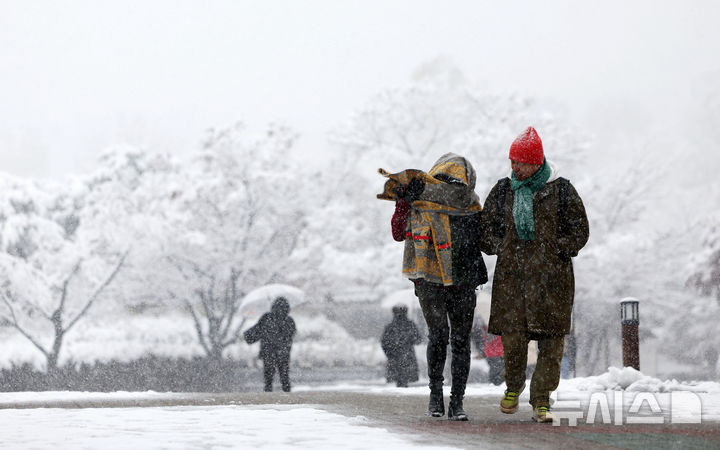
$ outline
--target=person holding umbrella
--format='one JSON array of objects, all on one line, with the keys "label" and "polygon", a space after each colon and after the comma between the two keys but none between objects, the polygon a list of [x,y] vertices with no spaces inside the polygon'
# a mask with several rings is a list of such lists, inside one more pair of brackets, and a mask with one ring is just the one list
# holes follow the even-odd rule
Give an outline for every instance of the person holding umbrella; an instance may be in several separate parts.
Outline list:
[{"label": "person holding umbrella", "polygon": [[246,331],[243,336],[246,342],[250,344],[260,341],[260,349],[259,358],[263,360],[264,392],[272,392],[274,373],[277,368],[283,392],[290,392],[291,388],[289,377],[289,370],[290,354],[294,335],[296,331],[295,321],[289,316],[290,307],[286,298],[279,297],[274,301],[270,312],[264,314],[255,325]]}]

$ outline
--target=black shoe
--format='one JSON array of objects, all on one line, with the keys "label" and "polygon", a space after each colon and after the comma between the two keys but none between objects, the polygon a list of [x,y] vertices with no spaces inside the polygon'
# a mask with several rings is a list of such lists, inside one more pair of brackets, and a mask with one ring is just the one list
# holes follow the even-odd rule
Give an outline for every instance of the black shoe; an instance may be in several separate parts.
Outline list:
[{"label": "black shoe", "polygon": [[428,408],[428,415],[435,417],[441,417],[445,414],[443,394],[442,391],[431,391],[429,403]]},{"label": "black shoe", "polygon": [[455,421],[468,421],[469,419],[463,408],[463,403],[462,399],[451,397],[448,409],[448,419]]}]

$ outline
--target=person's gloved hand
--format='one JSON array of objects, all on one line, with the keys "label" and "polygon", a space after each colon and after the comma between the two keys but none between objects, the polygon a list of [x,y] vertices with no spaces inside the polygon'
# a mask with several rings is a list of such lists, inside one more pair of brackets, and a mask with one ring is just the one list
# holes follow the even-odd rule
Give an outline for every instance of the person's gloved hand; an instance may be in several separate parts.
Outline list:
[{"label": "person's gloved hand", "polygon": [[413,178],[405,188],[398,191],[398,197],[407,201],[412,202],[418,199],[423,192],[425,187],[425,183],[422,179],[418,178]]}]

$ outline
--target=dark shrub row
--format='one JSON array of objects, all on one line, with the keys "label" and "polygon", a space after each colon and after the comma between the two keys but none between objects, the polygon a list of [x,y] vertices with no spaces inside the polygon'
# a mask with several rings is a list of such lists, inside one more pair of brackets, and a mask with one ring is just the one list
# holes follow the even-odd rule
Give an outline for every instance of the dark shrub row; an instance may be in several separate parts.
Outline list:
[{"label": "dark shrub row", "polygon": [[171,391],[178,392],[233,392],[249,390],[249,384],[257,384],[258,369],[248,367],[246,361],[235,361],[227,360],[217,361],[204,358],[186,359],[173,359],[151,356],[128,362],[120,362],[67,364],[50,373],[39,371],[28,364],[0,370],[0,390],[6,392],[60,390],[108,392],[113,391],[144,391],[151,390],[161,392]]},{"label": "dark shrub row", "polygon": [[[181,359],[150,356],[128,362],[87,363],[67,364],[48,374],[27,364],[0,370],[0,392],[38,391],[82,391],[103,392],[126,391],[189,392],[241,392],[262,390],[262,368],[249,366],[246,361],[214,360],[205,358]],[[341,366],[301,367],[291,365],[290,376],[292,384],[323,385],[341,380],[351,380],[358,381],[384,379],[385,366]],[[276,375],[275,382],[279,390],[279,382]]]}]

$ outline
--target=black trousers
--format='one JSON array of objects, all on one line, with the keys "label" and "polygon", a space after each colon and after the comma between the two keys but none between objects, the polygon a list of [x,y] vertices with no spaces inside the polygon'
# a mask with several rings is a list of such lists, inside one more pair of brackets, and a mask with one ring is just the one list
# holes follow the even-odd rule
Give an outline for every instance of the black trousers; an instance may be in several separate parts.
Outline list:
[{"label": "black trousers", "polygon": [[470,337],[476,300],[475,289],[471,287],[455,286],[444,286],[420,281],[415,283],[415,293],[419,300],[428,329],[427,359],[429,383],[431,391],[441,390],[444,379],[443,372],[446,359],[448,342],[450,343],[452,356],[451,363],[451,395],[463,398],[470,367],[471,342]]},{"label": "black trousers", "polygon": [[289,377],[289,357],[273,355],[274,356],[267,357],[263,359],[264,391],[268,393],[272,391],[274,375],[277,367],[282,389],[285,392],[290,392],[291,387]]}]

